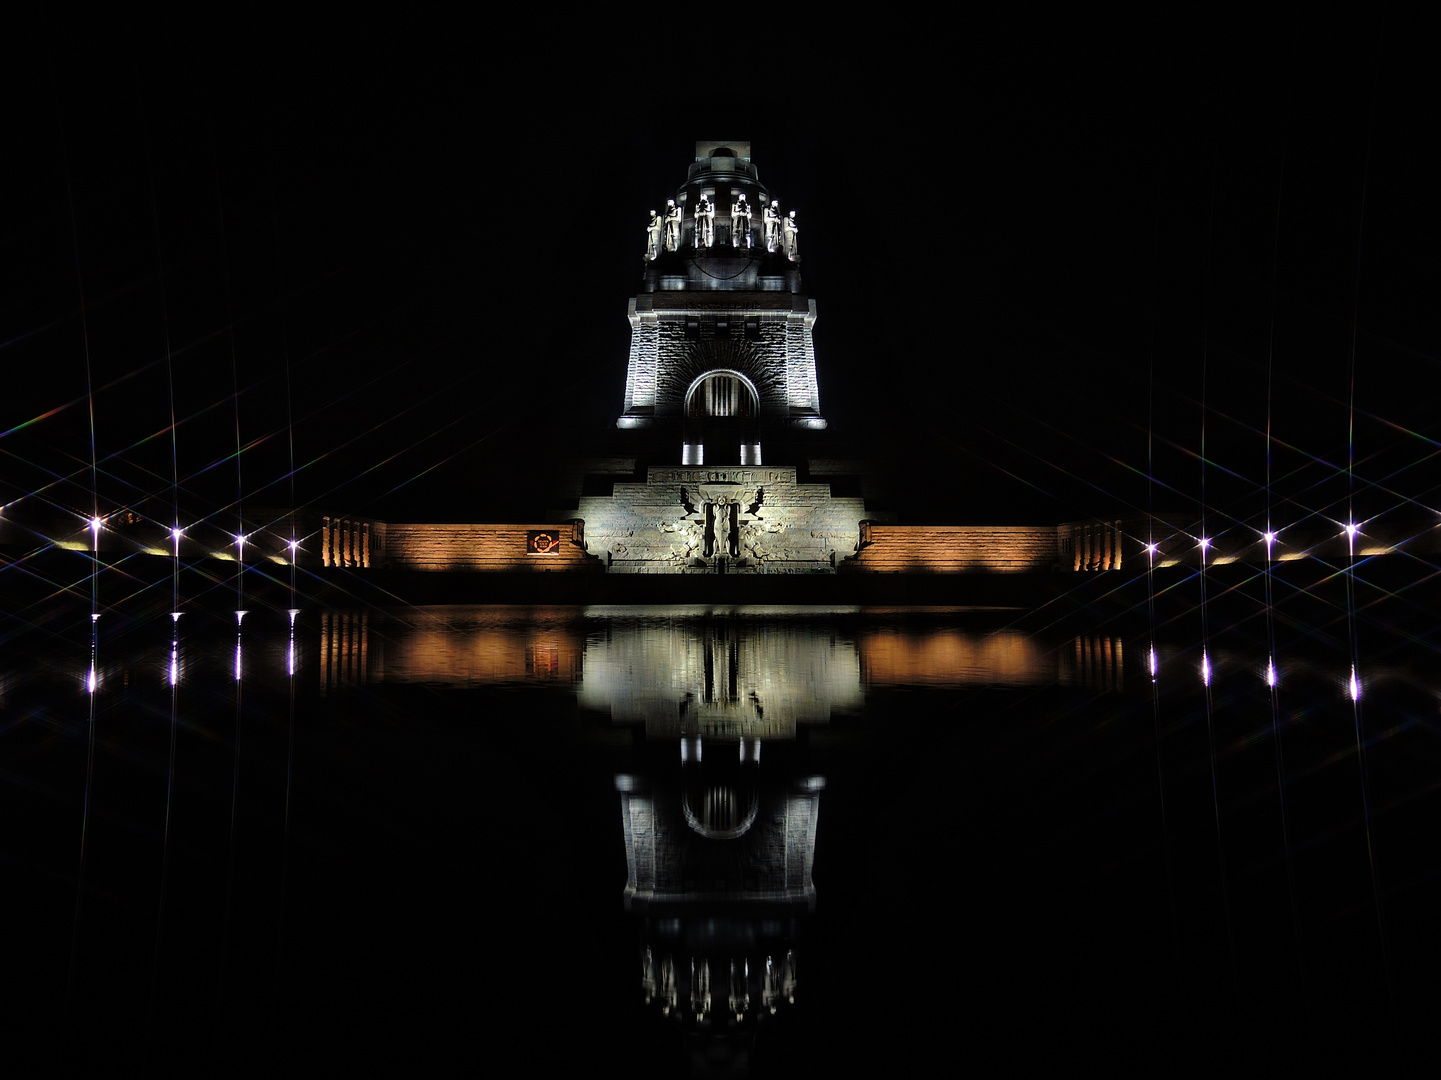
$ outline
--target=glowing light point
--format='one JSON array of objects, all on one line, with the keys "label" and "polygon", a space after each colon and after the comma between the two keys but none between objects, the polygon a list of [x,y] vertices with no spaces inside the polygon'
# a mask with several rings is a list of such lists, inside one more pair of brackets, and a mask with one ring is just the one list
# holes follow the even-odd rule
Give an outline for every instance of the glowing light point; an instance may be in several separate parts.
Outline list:
[{"label": "glowing light point", "polygon": [[1199,547],[1204,553],[1209,547],[1211,542],[1210,538],[1204,536],[1199,539]]},{"label": "glowing light point", "polygon": [[178,622],[178,620],[181,616],[182,612],[171,612],[170,614],[173,622]]},{"label": "glowing light point", "polygon": [[96,692],[98,680],[96,669],[92,666],[88,673],[87,684],[87,690],[91,695]]},{"label": "glowing light point", "polygon": [[293,628],[297,617],[300,612],[300,609],[288,609],[290,624]]},{"label": "glowing light point", "polygon": [[1276,539],[1276,532],[1268,530],[1263,535],[1267,547],[1268,553],[1269,553]]},{"label": "glowing light point", "polygon": [[1201,673],[1203,684],[1209,686],[1211,682],[1211,678],[1212,672],[1208,654],[1203,651],[1201,666]]},{"label": "glowing light point", "polygon": [[1158,550],[1159,545],[1155,542],[1151,542],[1146,545],[1146,550],[1149,556],[1154,557]]},{"label": "glowing light point", "polygon": [[1274,664],[1274,658],[1268,657],[1265,679],[1266,683],[1269,687],[1275,687],[1277,684],[1277,675]]},{"label": "glowing light point", "polygon": [[1345,527],[1345,531],[1348,538],[1354,538],[1359,527],[1353,522],[1349,522]]},{"label": "glowing light point", "polygon": [[1154,646],[1151,646],[1148,652],[1148,664],[1149,674],[1154,682],[1158,671],[1158,660]]},{"label": "glowing light point", "polygon": [[1360,696],[1360,686],[1354,663],[1351,668],[1348,690],[1349,696],[1353,702],[1358,701]]},{"label": "glowing light point", "polygon": [[247,608],[242,610],[236,610],[235,613],[238,627],[241,623],[244,616],[249,613]]},{"label": "glowing light point", "polygon": [[290,550],[291,563],[295,563],[297,559],[299,541],[296,539],[291,539],[288,543]]},{"label": "glowing light point", "polygon": [[101,613],[92,613],[90,617],[92,620],[92,624],[98,621],[101,616]]}]

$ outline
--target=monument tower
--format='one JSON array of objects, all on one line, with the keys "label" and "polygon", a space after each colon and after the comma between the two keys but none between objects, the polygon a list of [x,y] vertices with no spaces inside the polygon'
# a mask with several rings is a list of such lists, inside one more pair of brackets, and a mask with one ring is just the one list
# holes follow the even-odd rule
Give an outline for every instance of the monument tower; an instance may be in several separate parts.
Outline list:
[{"label": "monument tower", "polygon": [[608,570],[625,572],[827,572],[858,549],[864,505],[860,498],[832,498],[829,484],[798,483],[795,450],[796,439],[827,427],[820,410],[813,332],[817,306],[802,292],[798,214],[784,207],[761,180],[747,141],[702,141],[680,187],[652,212],[644,231],[642,283],[628,310],[632,333],[623,404],[616,426],[635,440],[633,459],[613,459],[607,472],[630,480],[610,483],[609,494],[582,494],[572,516],[583,522],[586,550],[605,559]]},{"label": "monument tower", "polygon": [[620,428],[660,425],[676,429],[683,464],[761,464],[761,429],[784,426],[818,429],[826,426],[820,414],[812,334],[817,309],[802,291],[799,269],[799,230],[795,210],[784,211],[761,182],[747,142],[699,142],[685,182],[653,217],[647,230],[643,284],[629,308],[632,340]]}]

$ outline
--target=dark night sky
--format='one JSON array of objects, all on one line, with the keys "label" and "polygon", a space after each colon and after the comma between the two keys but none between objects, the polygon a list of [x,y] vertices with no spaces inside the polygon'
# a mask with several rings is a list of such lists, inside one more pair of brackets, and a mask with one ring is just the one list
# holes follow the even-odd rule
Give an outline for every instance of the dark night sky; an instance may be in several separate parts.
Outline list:
[{"label": "dark night sky", "polygon": [[[1268,369],[1278,495],[1313,513],[1344,500],[1347,433],[1354,400],[1359,512],[1375,514],[1409,498],[1436,504],[1438,243],[1433,78],[1420,25],[1359,10],[1349,16],[1218,17],[1209,8],[1139,24],[1073,10],[957,26],[852,33],[828,43],[820,25],[770,53],[703,56],[648,25],[574,27],[570,46],[422,21],[255,25],[51,22],[35,27],[32,70],[5,170],[0,480],[6,501],[40,488],[56,508],[88,510],[87,347],[103,504],[169,516],[171,372],[183,516],[289,502],[288,368],[298,504],[396,518],[501,520],[539,505],[526,484],[619,413],[645,215],[680,184],[697,138],[749,138],[763,180],[799,215],[807,290],[820,306],[816,337],[823,410],[837,432],[913,469],[897,500],[906,520],[1037,521],[1198,505],[1204,418],[1207,502],[1239,518],[1263,508]],[[618,33],[631,44],[611,54],[598,45]],[[242,464],[235,466],[237,382]]]}]

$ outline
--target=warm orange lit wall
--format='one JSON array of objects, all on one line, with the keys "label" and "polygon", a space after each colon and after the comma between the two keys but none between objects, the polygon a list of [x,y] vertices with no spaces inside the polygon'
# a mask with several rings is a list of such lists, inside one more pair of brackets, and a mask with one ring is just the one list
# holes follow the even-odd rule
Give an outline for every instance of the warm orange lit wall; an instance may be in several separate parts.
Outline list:
[{"label": "warm orange lit wall", "polygon": [[[431,571],[481,571],[516,572],[571,571],[600,568],[599,561],[591,558],[573,541],[571,525],[537,524],[407,524],[387,523],[384,544],[384,564],[393,569]],[[560,548],[555,553],[540,555],[527,553],[527,532],[540,529],[561,536]]]},{"label": "warm orange lit wall", "polygon": [[872,525],[866,530],[870,542],[855,556],[840,564],[844,572],[899,573],[1008,573],[1050,570],[1059,558],[1056,526],[918,526]]}]

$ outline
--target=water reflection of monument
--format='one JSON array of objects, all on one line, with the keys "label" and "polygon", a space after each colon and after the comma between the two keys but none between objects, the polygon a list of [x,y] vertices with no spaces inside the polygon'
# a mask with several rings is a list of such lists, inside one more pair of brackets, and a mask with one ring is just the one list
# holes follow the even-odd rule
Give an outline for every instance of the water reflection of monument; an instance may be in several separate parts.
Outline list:
[{"label": "water reflection of monument", "polygon": [[623,903],[638,920],[641,937],[641,987],[647,1002],[692,1031],[738,1031],[764,1021],[795,1002],[798,942],[803,917],[815,908],[812,874],[822,777],[797,774],[793,765],[762,769],[759,740],[716,741],[682,740],[682,760],[656,763],[641,772],[616,776],[628,868]]},{"label": "water reflection of monument", "polygon": [[809,735],[863,709],[867,692],[914,688],[1085,686],[1109,692],[1122,689],[1125,663],[1121,639],[1104,634],[1045,639],[1009,629],[972,628],[964,611],[916,613],[728,608],[525,608],[456,606],[408,609],[392,617],[326,613],[321,630],[321,683],[368,682],[462,687],[520,685],[573,688],[582,713],[632,735],[625,762],[615,776],[626,870],[621,899],[635,930],[635,993],[689,1039],[691,1051],[735,1069],[747,1060],[754,1036],[806,1000],[807,923],[818,902],[813,873],[825,777],[817,773]]},{"label": "water reflection of monument", "polygon": [[605,638],[586,642],[584,676],[577,688],[582,706],[609,713],[617,723],[641,723],[648,738],[761,739],[794,738],[799,726],[828,723],[833,711],[858,709],[863,699],[860,656],[854,641],[834,640],[829,630],[810,623],[775,623],[744,619],[710,617],[659,624],[614,623]]},{"label": "water reflection of monument", "polygon": [[322,690],[349,683],[423,683],[449,687],[545,683],[574,688],[582,708],[609,715],[617,725],[641,725],[647,738],[793,739],[799,731],[861,708],[866,691],[885,687],[1080,686],[1116,691],[1124,688],[1126,659],[1122,638],[1104,633],[1048,638],[1009,629],[976,629],[951,625],[943,610],[932,624],[915,619],[887,625],[870,616],[843,633],[845,614],[816,609],[807,617],[777,617],[763,608],[711,613],[700,607],[603,608],[458,606],[406,609],[403,617],[364,611],[324,611],[320,621],[320,677]]}]

